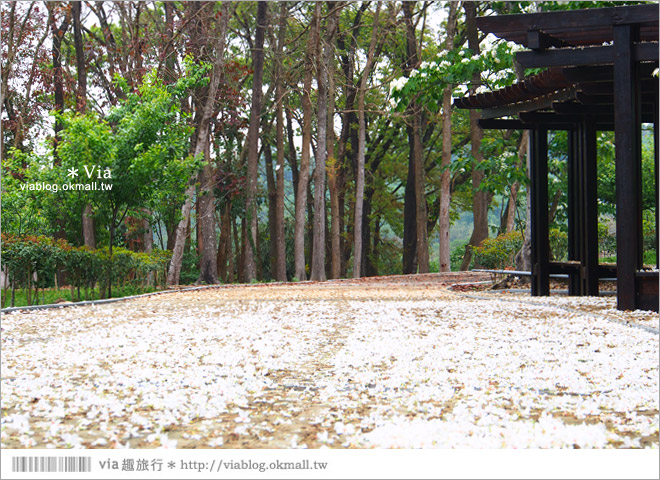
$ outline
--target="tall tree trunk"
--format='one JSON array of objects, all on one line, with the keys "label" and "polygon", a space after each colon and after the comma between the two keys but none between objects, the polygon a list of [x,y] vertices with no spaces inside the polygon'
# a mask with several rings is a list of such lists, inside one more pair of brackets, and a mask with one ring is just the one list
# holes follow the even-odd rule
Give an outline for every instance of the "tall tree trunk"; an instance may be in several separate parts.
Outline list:
[{"label": "tall tree trunk", "polygon": [[[143,238],[144,252],[149,253],[153,251],[154,243],[153,231],[150,219],[151,219],[151,211],[147,208],[143,208],[142,210],[146,217],[143,220]],[[147,275],[147,285],[152,286],[154,285],[156,280],[154,271],[150,271]]]},{"label": "tall tree trunk", "polygon": [[[317,54],[317,83],[318,89],[317,146],[315,154],[314,185],[314,208],[312,243],[312,253],[310,279],[314,281],[326,281],[325,268],[325,225],[326,221],[325,208],[325,171],[327,151],[327,85],[328,77],[325,62],[325,55]],[[321,52],[320,34],[317,39],[318,43],[316,47],[317,52]],[[330,28],[330,17],[326,29]]]},{"label": "tall tree trunk", "polygon": [[[61,50],[62,40],[69,26],[71,19],[71,9],[66,9],[65,17],[59,27],[56,25],[55,10],[56,2],[46,2],[49,15],[49,21],[52,37],[51,51],[52,55],[53,69],[54,109],[62,113],[64,110],[64,84],[62,70],[62,54]],[[58,150],[59,144],[61,138],[60,133],[63,128],[61,121],[56,119],[54,123],[53,154],[55,166],[61,164]],[[56,231],[54,235],[55,239],[66,239],[66,232],[64,226],[64,218],[67,212],[61,211],[56,222]],[[66,271],[61,268],[58,272],[58,283],[61,285],[66,283]]]},{"label": "tall tree trunk", "polygon": [[314,281],[325,281],[325,226],[326,222],[325,205],[325,170],[327,151],[327,73],[320,61],[316,68],[319,73],[317,78],[318,92],[317,145],[315,154],[314,187],[312,230],[312,241],[310,279]]},{"label": "tall tree trunk", "polygon": [[235,270],[236,270],[234,278],[240,283],[243,277],[242,270],[242,264],[243,266],[242,257],[242,253],[241,248],[242,243],[239,236],[236,222],[237,220],[236,216],[232,216],[232,229],[234,241],[234,251],[233,258]]},{"label": "tall tree trunk", "polygon": [[[371,256],[372,252],[371,233],[371,224],[370,219],[372,212],[372,200],[374,191],[373,184],[366,187],[363,200],[362,237],[362,254],[361,271],[360,276],[374,276],[374,268]],[[373,173],[369,172],[369,177]],[[367,182],[365,177],[365,179],[365,185]]]},{"label": "tall tree trunk", "polygon": [[294,134],[292,116],[291,110],[289,106],[285,106],[286,127],[287,133],[287,161],[291,170],[294,196],[294,204],[297,205],[298,186],[299,178],[299,171],[297,161],[297,155],[294,140]]},{"label": "tall tree trunk", "polygon": [[[477,165],[483,161],[483,155],[480,151],[481,141],[484,135],[478,124],[479,113],[475,111],[470,111],[470,123],[471,151],[473,159],[472,178],[473,208],[474,227],[461,265],[461,270],[467,270],[471,264],[472,254],[471,246],[479,246],[484,239],[488,238],[488,211],[491,195],[487,192],[480,191],[479,188],[484,177],[484,173]],[[476,55],[480,53],[478,34],[476,26],[476,3],[466,1],[463,5],[466,15],[466,26],[469,49]],[[480,82],[480,73],[475,71],[469,93],[474,94]]]},{"label": "tall tree trunk", "polygon": [[267,1],[258,1],[257,8],[255,43],[252,52],[252,66],[253,72],[252,99],[247,144],[248,149],[247,172],[246,216],[247,224],[247,234],[244,238],[245,246],[244,267],[245,281],[249,282],[256,279],[256,273],[255,252],[258,240],[257,235],[257,206],[256,202],[258,169],[259,135],[259,128],[261,115],[264,54],[264,37],[266,25],[267,7]]},{"label": "tall tree trunk", "polygon": [[[523,244],[520,251],[516,255],[514,259],[517,271],[531,271],[532,267],[531,262],[531,197],[529,185],[526,187],[526,195],[525,228],[523,236]],[[531,159],[530,152],[529,131],[523,130],[521,140],[518,150],[518,166],[525,164],[528,175],[531,170]],[[518,82],[524,78],[524,68],[518,62],[514,62],[514,67]]]},{"label": "tall tree trunk", "polygon": [[[524,234],[523,243],[520,251],[516,254],[515,259],[516,269],[522,271],[531,271],[532,266],[531,259],[531,195],[529,185],[526,189],[526,226]],[[528,139],[524,156],[528,173],[530,171],[531,165],[531,161],[529,149],[529,136]],[[519,150],[519,157],[521,154],[521,150]]]},{"label": "tall tree trunk", "polygon": [[[358,143],[357,116],[355,112],[355,103],[357,95],[357,86],[354,79],[355,62],[358,36],[362,26],[362,18],[364,13],[368,8],[371,2],[363,1],[356,13],[352,23],[337,36],[337,47],[340,53],[341,63],[344,80],[344,96],[345,100],[342,119],[342,128],[337,149],[337,198],[339,222],[340,277],[345,277],[347,273],[347,264],[351,257],[353,242],[353,227],[354,205],[351,201],[351,196],[347,189],[348,184],[347,180],[349,165],[354,174],[357,161],[357,148],[348,148],[349,143],[355,147]],[[344,217],[344,212],[348,212],[348,218]],[[350,201],[346,202],[347,194]]]},{"label": "tall tree trunk", "polygon": [[[439,272],[451,272],[450,247],[450,213],[451,191],[451,173],[449,167],[451,163],[452,145],[452,125],[451,116],[452,86],[448,85],[443,91],[442,148],[440,195],[439,228]],[[445,49],[448,53],[454,49],[454,38],[457,24],[458,2],[449,2],[448,6],[447,33],[445,45]]]},{"label": "tall tree trunk", "polygon": [[170,251],[173,251],[175,245],[176,237],[176,233],[177,223],[173,220],[169,219],[165,221],[165,226],[167,238],[166,249]]},{"label": "tall tree trunk", "polygon": [[[305,237],[305,245],[306,247],[305,258],[310,260],[313,256],[313,251],[314,247],[313,242],[313,225],[315,212],[313,206],[312,183],[308,180],[307,199],[307,219]],[[312,148],[311,155],[314,155],[314,148],[312,143]],[[310,177],[314,177],[314,171],[311,171]]]},{"label": "tall tree trunk", "polygon": [[[323,53],[319,55],[318,70],[318,124],[316,158],[314,185],[315,184],[313,240],[313,253],[311,271],[311,280],[322,281],[326,280],[325,261],[326,246],[325,241],[326,224],[325,203],[325,183],[327,152],[328,128],[328,99],[329,91],[328,86],[330,65],[333,60],[334,44],[334,38],[337,27],[338,11],[333,3],[327,2],[329,11],[327,19],[325,41],[323,45]],[[319,53],[321,43],[319,38]]]},{"label": "tall tree trunk", "polygon": [[[217,22],[215,34],[216,38],[215,59],[207,96],[196,132],[196,142],[194,152],[195,156],[202,155],[206,148],[205,143],[209,141],[209,126],[214,110],[216,96],[224,65],[224,54],[228,21],[230,14],[230,2],[224,2],[221,8],[221,15]],[[168,273],[167,284],[176,286],[179,282],[186,236],[186,227],[190,218],[193,197],[195,192],[195,176],[190,181],[185,193],[185,201],[181,208],[181,219],[177,226],[175,243]]]},{"label": "tall tree trunk", "polygon": [[200,273],[197,283],[218,284],[217,261],[216,220],[215,197],[214,193],[215,181],[215,168],[211,165],[210,150],[210,139],[207,137],[204,143],[204,153],[206,160],[200,173],[200,193],[198,199],[198,218],[197,229],[199,233],[200,242]]},{"label": "tall tree trunk", "polygon": [[417,240],[416,244],[419,273],[429,273],[429,267],[428,235],[427,224],[427,207],[425,189],[425,171],[423,157],[421,135],[421,106],[415,102],[414,108],[413,125],[413,155],[415,166],[414,175],[415,181],[416,215]]},{"label": "tall tree trunk", "polygon": [[517,181],[512,185],[511,189],[507,206],[508,206],[505,219],[504,230],[505,233],[511,233],[515,228],[515,215],[516,211],[517,197],[520,185]]},{"label": "tall tree trunk", "polygon": [[416,273],[417,269],[417,251],[416,247],[417,243],[416,208],[416,199],[414,182],[415,176],[415,166],[412,154],[409,154],[408,169],[404,193],[404,216],[403,220],[404,226],[403,244],[402,267],[403,274],[409,274]]},{"label": "tall tree trunk", "polygon": [[164,63],[165,69],[163,76],[166,84],[170,85],[176,81],[176,75],[175,68],[176,56],[172,43],[174,39],[174,10],[173,2],[163,2],[165,13],[165,49],[163,53],[165,59]]},{"label": "tall tree trunk", "polygon": [[381,220],[380,215],[377,215],[374,222],[374,230],[372,250],[372,254],[373,259],[370,263],[372,269],[370,273],[371,276],[379,276],[379,270],[378,266],[379,254],[380,236]]},{"label": "tall tree trunk", "polygon": [[[410,145],[410,153],[414,167],[413,178],[415,197],[416,252],[419,273],[427,273],[429,269],[428,234],[426,224],[426,216],[425,173],[422,148],[422,108],[417,100],[413,99],[408,110],[413,122],[408,128]],[[407,66],[410,71],[419,65],[419,56],[413,19],[414,2],[403,2],[403,9],[406,26],[406,49],[408,60]]]},{"label": "tall tree trunk", "polygon": [[[517,199],[520,186],[520,182],[515,181],[511,187],[508,206],[507,214],[505,218],[505,232],[508,233],[515,229],[515,218]],[[521,168],[525,161],[528,147],[528,142],[529,134],[527,130],[524,130],[521,135],[520,145],[518,149],[518,158],[517,167]]]},{"label": "tall tree trunk", "polygon": [[312,113],[311,108],[311,90],[314,55],[318,42],[320,18],[320,2],[316,2],[305,54],[305,73],[303,85],[302,105],[303,109],[303,126],[301,159],[297,190],[295,216],[294,248],[295,276],[300,280],[306,280],[305,249],[305,215],[307,207],[307,196],[308,192]]},{"label": "tall tree trunk", "polygon": [[92,249],[96,249],[95,232],[93,216],[93,208],[91,203],[87,203],[84,208],[82,214],[82,231],[83,235],[84,245]]},{"label": "tall tree trunk", "polygon": [[143,227],[144,229],[143,234],[143,238],[144,252],[153,252],[154,242],[153,231],[150,220],[151,212],[148,208],[144,208],[142,210],[147,217],[144,222]]},{"label": "tall tree trunk", "polygon": [[239,283],[246,283],[245,268],[245,251],[246,245],[245,238],[247,234],[247,223],[245,218],[241,218],[241,237],[239,258],[238,267],[238,279]]},{"label": "tall tree trunk", "polygon": [[275,258],[273,276],[278,281],[287,281],[286,266],[286,255],[284,207],[284,128],[283,105],[284,90],[283,65],[283,53],[286,29],[288,7],[284,1],[280,5],[276,61],[277,74],[276,97],[276,160],[277,164],[276,171],[275,212],[274,216],[275,226],[274,233],[275,237],[273,254]]},{"label": "tall tree trunk", "polygon": [[[330,226],[326,227],[327,235],[330,241],[326,248],[330,261],[326,268],[330,278],[339,278],[341,270],[340,231],[340,220],[341,212],[339,208],[338,187],[338,176],[339,170],[337,160],[335,156],[335,143],[336,139],[334,118],[336,101],[335,68],[334,55],[327,64],[328,72],[328,98],[327,155],[326,168],[328,176],[328,187],[330,198],[330,215],[331,219]],[[337,9],[337,16],[346,4],[342,1],[333,2],[327,1],[329,10]],[[340,27],[337,21],[333,43],[336,38]]]},{"label": "tall tree trunk", "polygon": [[204,176],[203,167],[198,174],[198,183],[202,187],[198,189],[197,194],[196,200],[194,205],[195,215],[196,248],[196,252],[200,261],[199,268],[201,272],[201,258],[203,242],[201,225],[201,218],[200,197],[205,195],[205,188],[206,182]]},{"label": "tall tree trunk", "polygon": [[[408,170],[404,193],[404,221],[402,265],[404,274],[416,273],[418,264],[417,245],[417,209],[416,204],[417,195],[415,183],[416,175],[416,165],[414,151],[413,129],[409,124],[406,128],[408,136],[409,148]],[[406,27],[406,56],[404,60],[404,72],[408,77],[417,64],[417,52],[414,31],[410,32],[414,27],[412,20],[413,3],[409,2],[403,2],[403,10]]]},{"label": "tall tree trunk", "polygon": [[[217,273],[216,225],[215,218],[215,200],[214,196],[215,172],[210,155],[210,121],[206,127],[206,137],[203,141],[203,154],[205,160],[201,169],[198,174],[199,187],[195,204],[196,216],[195,226],[199,264],[199,275],[195,283],[214,284],[218,282]],[[190,42],[192,52],[201,58],[211,17],[210,4],[199,3],[192,6],[190,13],[192,18]],[[201,123],[203,116],[205,96],[211,92],[205,88],[198,88],[194,100],[198,128],[201,128]],[[197,131],[190,148],[195,149],[200,138]],[[203,15],[205,8],[208,11]]]},{"label": "tall tree trunk", "polygon": [[264,142],[263,149],[263,153],[265,161],[265,166],[267,185],[268,209],[269,245],[270,253],[269,257],[270,261],[271,278],[275,278],[276,262],[276,210],[276,198],[277,194],[276,190],[275,171],[274,173],[272,151],[269,139],[269,131],[266,131],[266,125],[262,125]]},{"label": "tall tree trunk", "polygon": [[353,278],[360,278],[362,271],[362,243],[364,186],[365,164],[366,134],[365,109],[365,98],[367,82],[372,67],[378,31],[378,23],[380,10],[382,2],[378,1],[373,20],[373,24],[371,37],[366,64],[363,70],[358,91],[358,148],[356,182],[356,191],[354,225],[354,251]]},{"label": "tall tree trunk", "polygon": [[74,38],[74,43],[76,58],[77,84],[76,97],[76,110],[81,113],[86,112],[87,77],[84,48],[82,35],[81,20],[81,12],[82,2],[71,2],[72,9]]},{"label": "tall tree trunk", "polygon": [[328,153],[326,165],[328,176],[328,188],[330,196],[330,213],[331,217],[330,236],[330,278],[340,278],[341,270],[340,231],[340,219],[341,213],[339,209],[338,175],[339,169],[338,161],[335,156],[335,143],[334,122],[335,100],[334,63],[332,60],[328,65],[328,90],[329,94],[328,105],[328,130],[327,149]]},{"label": "tall tree trunk", "polygon": [[230,203],[227,201],[221,212],[221,219],[220,236],[218,244],[217,269],[219,277],[224,283],[228,283],[228,269],[227,265],[231,248],[231,234]]},{"label": "tall tree trunk", "polygon": [[[66,9],[65,17],[58,28],[56,22],[54,9],[57,2],[47,2],[49,13],[49,20],[52,36],[52,50],[54,99],[54,109],[60,113],[64,111],[64,83],[62,69],[62,54],[61,49],[63,37],[68,29],[71,19],[71,9]],[[54,137],[54,155],[56,164],[60,164],[59,154],[57,149],[60,139],[60,133],[63,127],[61,121],[56,119],[54,125],[55,136]]]},{"label": "tall tree trunk", "polygon": [[[341,259],[340,240],[341,236],[340,223],[341,213],[339,209],[339,165],[335,153],[335,61],[328,62],[328,135],[327,139],[328,147],[328,155],[326,166],[328,173],[328,188],[330,195],[330,278],[339,278],[341,275]],[[328,2],[328,8],[343,8],[344,2]]]}]

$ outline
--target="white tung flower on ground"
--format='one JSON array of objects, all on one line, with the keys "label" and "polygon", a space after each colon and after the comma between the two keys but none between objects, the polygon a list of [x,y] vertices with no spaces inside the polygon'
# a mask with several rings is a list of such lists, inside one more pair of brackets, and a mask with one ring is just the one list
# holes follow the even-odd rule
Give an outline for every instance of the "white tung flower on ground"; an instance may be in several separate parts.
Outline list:
[{"label": "white tung flower on ground", "polygon": [[[9,448],[63,448],[71,446],[119,448],[132,447],[219,447],[236,433],[254,449],[287,446],[303,424],[317,429],[303,440],[311,448],[329,446],[427,448],[632,447],[658,448],[658,335],[630,327],[640,323],[657,329],[658,317],[642,312],[618,312],[615,297],[554,297],[530,299],[527,295],[479,293],[470,297],[433,285],[391,284],[362,286],[328,285],[319,286],[263,286],[169,294],[125,303],[3,316],[3,356],[2,409],[10,414],[0,419],[2,446]],[[48,339],[48,348],[31,340],[35,330]],[[178,444],[164,433],[170,428],[177,432]],[[315,389],[290,389],[290,385],[314,385]]]},{"label": "white tung flower on ground", "polygon": [[216,437],[208,442],[207,444],[211,447],[219,447],[223,445],[224,443],[223,437]]}]

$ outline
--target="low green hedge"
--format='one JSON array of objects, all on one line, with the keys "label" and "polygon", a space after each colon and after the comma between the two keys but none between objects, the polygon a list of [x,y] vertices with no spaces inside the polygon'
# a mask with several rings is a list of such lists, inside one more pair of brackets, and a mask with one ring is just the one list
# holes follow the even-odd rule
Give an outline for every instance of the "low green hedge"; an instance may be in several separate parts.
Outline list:
[{"label": "low green hedge", "polygon": [[[119,247],[115,247],[111,258],[108,248],[94,249],[87,247],[75,247],[63,241],[41,236],[18,236],[2,234],[2,241],[0,262],[3,270],[8,276],[7,285],[12,285],[12,290],[23,287],[26,291],[28,304],[39,304],[38,290],[55,286],[57,272],[63,269],[74,298],[74,288],[78,293],[78,299],[81,298],[81,288],[85,293],[85,298],[89,298],[89,289],[93,289],[98,285],[103,299],[112,279],[112,286],[127,286],[146,287],[150,285],[164,284],[166,278],[165,271],[172,252],[157,249],[151,252],[135,252]],[[7,298],[6,290],[3,299],[3,308]],[[36,282],[33,277],[36,272]],[[34,299],[31,293],[34,289]]]}]

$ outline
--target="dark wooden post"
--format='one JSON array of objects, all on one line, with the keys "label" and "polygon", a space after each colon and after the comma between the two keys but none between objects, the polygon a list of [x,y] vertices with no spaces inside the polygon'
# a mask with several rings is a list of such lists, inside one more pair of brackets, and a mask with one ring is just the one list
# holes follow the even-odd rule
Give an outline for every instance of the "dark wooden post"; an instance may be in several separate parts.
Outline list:
[{"label": "dark wooden post", "polygon": [[633,44],[637,28],[631,25],[614,25],[613,29],[614,45],[614,75],[616,182],[617,274],[617,289],[618,309],[623,310],[633,310],[636,306],[636,273],[642,262],[641,205],[641,148],[639,79],[633,53]]},{"label": "dark wooden post", "polygon": [[547,145],[547,129],[537,125],[530,133],[531,167],[530,175],[531,179],[531,230],[532,242],[531,246],[532,264],[532,296],[549,296],[549,238],[548,215],[548,168]]},{"label": "dark wooden post", "polygon": [[654,192],[655,204],[655,227],[656,241],[655,245],[656,249],[656,268],[660,268],[660,210],[658,202],[658,198],[660,193],[659,188],[659,177],[660,173],[659,168],[659,137],[658,133],[659,111],[659,99],[660,95],[657,88],[655,92],[654,113],[654,128],[653,132],[654,136],[654,184],[655,188]]},{"label": "dark wooden post", "polygon": [[[568,130],[568,155],[567,162],[568,206],[567,217],[568,225],[568,261],[582,261],[581,237],[580,228],[582,224],[580,218],[581,214],[580,201],[579,174],[580,168],[580,154],[579,141],[580,137],[577,131],[577,124]],[[577,272],[573,272],[569,273],[569,282],[568,289],[569,295],[573,296],[582,294],[582,268]]]},{"label": "dark wooden post", "polygon": [[594,118],[587,118],[582,123],[581,133],[582,137],[582,181],[581,186],[583,202],[582,226],[583,242],[582,273],[583,283],[582,295],[599,295],[598,256],[598,210],[597,187],[597,135]]}]

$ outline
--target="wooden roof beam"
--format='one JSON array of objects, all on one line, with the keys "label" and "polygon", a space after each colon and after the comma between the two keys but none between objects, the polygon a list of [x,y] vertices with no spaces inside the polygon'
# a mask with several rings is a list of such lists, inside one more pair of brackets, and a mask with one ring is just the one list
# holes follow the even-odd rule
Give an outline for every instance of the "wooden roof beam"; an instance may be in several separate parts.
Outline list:
[{"label": "wooden roof beam", "polygon": [[613,112],[613,108],[606,105],[585,105],[573,102],[556,102],[552,104],[553,110],[561,114],[590,115],[611,115]]},{"label": "wooden roof beam", "polygon": [[[531,51],[525,51],[516,53],[516,60],[525,68],[537,68],[557,66],[574,66],[608,64],[612,64],[614,56],[614,46],[595,46],[593,47],[558,49]],[[634,61],[644,62],[645,61],[657,61],[659,56],[658,53],[658,42],[635,43],[632,48]]]},{"label": "wooden roof beam", "polygon": [[[566,67],[562,68],[562,72],[566,79],[571,82],[613,82],[613,65],[599,65],[597,66],[588,66]],[[653,62],[651,63],[641,63],[639,67],[640,69],[640,78],[652,78],[651,76],[653,71],[657,66],[657,62]]]},{"label": "wooden roof beam", "polygon": [[480,17],[476,19],[477,26],[481,31],[490,33],[523,31],[536,30],[548,30],[560,28],[564,30],[627,24],[640,24],[657,22],[658,16],[658,4],[643,5],[597,9],[591,9],[523,14],[501,15],[496,15],[485,17]]},{"label": "wooden roof beam", "polygon": [[[579,102],[585,105],[615,105],[615,96],[613,93],[609,94],[589,94],[579,91],[576,93],[576,97]],[[652,106],[656,99],[648,95],[642,97],[641,101],[642,105],[647,105]]]},{"label": "wooden roof beam", "polygon": [[508,130],[517,130],[528,129],[533,128],[533,126],[526,124],[519,120],[515,119],[478,119],[479,126],[483,129]]},{"label": "wooden roof beam", "polygon": [[[597,95],[602,94],[613,94],[614,91],[613,82],[582,82],[577,84],[579,90],[587,94],[593,94]],[[640,87],[642,94],[651,94],[658,91],[658,78],[654,79],[642,79],[640,82]]]},{"label": "wooden roof beam", "polygon": [[553,102],[564,101],[570,100],[575,98],[576,89],[571,87],[526,101],[492,108],[483,109],[481,113],[481,118],[485,119],[490,118],[497,118],[510,116],[514,116],[521,112],[533,111],[545,108],[550,108]]},{"label": "wooden roof beam", "polygon": [[530,30],[527,34],[527,47],[533,50],[543,50],[552,47],[557,47],[559,48],[569,46],[569,44],[562,40],[546,33],[540,30]]},{"label": "wooden roof beam", "polygon": [[[594,116],[599,120],[605,118],[608,122],[614,122],[614,104],[597,104],[587,105],[571,102],[556,102],[552,104],[552,109],[559,114],[567,114],[583,116]],[[642,106],[642,119],[644,123],[653,123],[654,105],[644,103]]]}]

